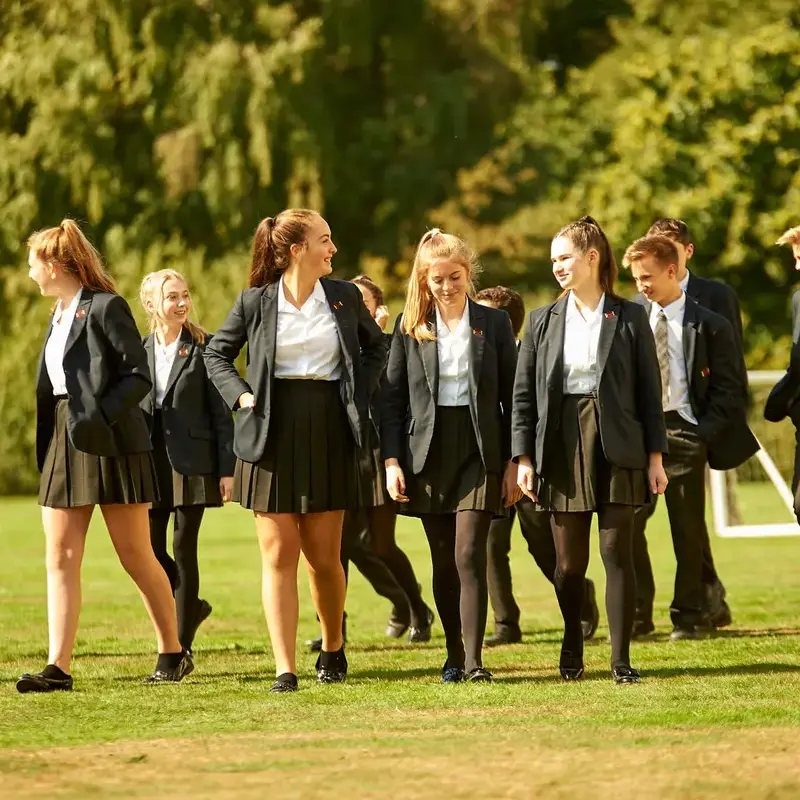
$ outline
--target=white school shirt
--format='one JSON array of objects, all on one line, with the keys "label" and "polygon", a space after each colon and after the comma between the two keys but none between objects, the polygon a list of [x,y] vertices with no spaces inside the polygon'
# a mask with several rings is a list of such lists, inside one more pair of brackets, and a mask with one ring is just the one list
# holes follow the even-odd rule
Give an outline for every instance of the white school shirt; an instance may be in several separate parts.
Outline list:
[{"label": "white school shirt", "polygon": [[45,347],[45,364],[54,395],[63,395],[67,394],[63,360],[66,344],[82,293],[82,288],[79,288],[69,305],[63,311],[59,300],[53,315],[52,330]]},{"label": "white school shirt", "polygon": [[275,357],[275,378],[312,379],[334,381],[341,377],[341,349],[335,320],[323,288],[319,280],[315,284],[311,294],[299,310],[285,298],[282,276],[278,288],[278,310]]},{"label": "white school shirt", "polygon": [[155,402],[156,408],[161,408],[166,392],[167,385],[172,367],[181,339],[180,333],[177,338],[169,345],[163,345],[158,341],[158,337],[154,335],[155,375]]},{"label": "white school shirt", "polygon": [[469,304],[467,300],[462,316],[455,329],[451,332],[441,316],[436,306],[436,329],[439,366],[439,377],[437,405],[444,406],[465,406],[469,404],[469,350],[471,331],[469,323]]},{"label": "white school shirt", "polygon": [[669,370],[669,384],[667,390],[668,399],[663,411],[677,411],[681,417],[692,424],[696,425],[697,421],[693,414],[689,396],[689,388],[683,344],[683,326],[686,303],[686,295],[682,292],[679,298],[663,308],[653,301],[651,305],[649,318],[651,329],[655,332],[659,312],[663,310],[667,319],[668,333]]},{"label": "white school shirt", "polygon": [[679,282],[681,290],[685,293],[687,290],[688,285],[691,273],[687,270],[685,277]]},{"label": "white school shirt", "polygon": [[602,295],[594,312],[588,309],[579,310],[573,292],[568,295],[565,325],[563,356],[564,371],[563,390],[565,395],[591,394],[597,390],[597,353],[602,322],[605,294]]}]

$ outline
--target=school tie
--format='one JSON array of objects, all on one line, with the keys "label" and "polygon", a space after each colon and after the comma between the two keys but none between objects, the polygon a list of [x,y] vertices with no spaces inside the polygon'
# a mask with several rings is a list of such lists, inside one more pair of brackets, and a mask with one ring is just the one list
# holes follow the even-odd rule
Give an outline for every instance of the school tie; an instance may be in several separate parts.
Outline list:
[{"label": "school tie", "polygon": [[668,337],[668,325],[666,316],[663,310],[659,310],[654,333],[662,387],[662,407],[666,407],[669,399],[669,360]]}]

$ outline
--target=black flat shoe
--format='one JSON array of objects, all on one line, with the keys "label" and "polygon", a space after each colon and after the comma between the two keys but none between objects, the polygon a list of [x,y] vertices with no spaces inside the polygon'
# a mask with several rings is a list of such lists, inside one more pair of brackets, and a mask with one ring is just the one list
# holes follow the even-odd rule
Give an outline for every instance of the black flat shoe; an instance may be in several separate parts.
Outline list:
[{"label": "black flat shoe", "polygon": [[632,631],[632,638],[635,639],[650,635],[655,631],[654,623],[650,620],[640,620],[635,620]]},{"label": "black flat shoe", "polygon": [[319,653],[322,649],[322,637],[321,635],[315,639],[311,640],[307,640],[305,643],[309,648],[310,652],[315,653],[313,652]]},{"label": "black flat shoe", "polygon": [[483,667],[478,667],[465,674],[464,680],[467,682],[492,682],[492,673]]},{"label": "black flat shoe", "polygon": [[150,685],[180,682],[183,678],[190,674],[194,669],[194,664],[192,656],[189,651],[185,651],[180,661],[177,666],[171,669],[158,668],[149,676],[143,679],[142,683],[146,685]]},{"label": "black flat shoe", "polygon": [[316,663],[317,681],[321,684],[341,683],[346,680],[348,665],[344,650],[344,646],[337,651],[331,652],[321,650]]},{"label": "black flat shoe", "polygon": [[71,691],[73,687],[73,681],[72,676],[65,673],[53,665],[48,665],[43,671],[34,674],[26,673],[20,676],[16,684],[17,692],[22,693],[36,692],[43,693],[58,691]]},{"label": "black flat shoe", "polygon": [[713,632],[713,628],[702,625],[681,624],[674,626],[673,630],[670,634],[670,641],[700,640],[709,638]]},{"label": "black flat shoe", "polygon": [[565,656],[561,655],[559,669],[562,679],[566,681],[578,681],[583,677],[584,671],[584,666],[582,658],[578,657]]},{"label": "black flat shoe", "polygon": [[412,625],[409,630],[408,639],[409,643],[423,643],[431,640],[432,626],[435,619],[434,611],[427,607],[426,620],[423,626],[417,627]]},{"label": "black flat shoe", "polygon": [[459,667],[449,666],[447,664],[442,668],[441,677],[441,684],[451,684],[460,683],[465,680],[465,675],[463,670]]},{"label": "black flat shoe", "polygon": [[410,629],[410,621],[404,621],[391,617],[387,623],[387,626],[385,630],[385,635],[390,638],[399,639]]},{"label": "black flat shoe", "polygon": [[279,675],[275,681],[271,686],[269,690],[270,693],[283,693],[294,692],[298,690],[298,683],[297,676],[292,673],[284,673]]},{"label": "black flat shoe", "polygon": [[585,579],[584,586],[584,599],[581,620],[582,631],[584,640],[589,640],[593,638],[598,627],[600,618],[599,609],[596,598],[595,583],[590,579]]},{"label": "black flat shoe", "polygon": [[483,642],[483,647],[493,647],[510,644],[518,643],[522,641],[522,634],[521,630],[518,626],[502,625],[496,625],[495,630],[492,634],[486,637]]},{"label": "black flat shoe", "polygon": [[639,672],[635,669],[627,665],[621,665],[616,667],[612,667],[612,677],[617,684],[633,684],[640,683],[641,678]]}]

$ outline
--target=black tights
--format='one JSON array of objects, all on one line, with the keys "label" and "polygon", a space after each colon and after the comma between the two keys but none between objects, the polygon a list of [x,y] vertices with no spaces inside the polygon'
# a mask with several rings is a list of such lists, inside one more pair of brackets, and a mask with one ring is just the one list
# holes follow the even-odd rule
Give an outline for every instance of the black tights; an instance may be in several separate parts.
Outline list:
[{"label": "black tights", "polygon": [[[632,554],[632,538],[634,507],[618,504],[605,504],[598,511],[600,550],[606,574],[606,605],[611,641],[611,666],[630,665],[629,654],[635,607],[635,579]],[[554,581],[558,600],[564,620],[564,635],[561,654],[570,657],[581,657],[583,653],[583,641],[581,619],[585,575],[589,561],[592,512],[557,512],[551,517],[557,556],[557,566]]]},{"label": "black tights", "polygon": [[451,514],[426,514],[421,516],[431,553],[433,573],[433,593],[440,619],[445,633],[448,658],[447,665],[463,669],[467,672],[482,666],[481,651],[486,625],[488,602],[487,573],[486,568],[488,532],[492,517],[492,513],[480,511],[462,511]]},{"label": "black tights", "polygon": [[173,537],[174,560],[170,555],[167,548],[167,533],[170,516],[174,512],[170,509],[150,509],[150,521],[151,541],[154,553],[165,571],[170,582],[176,601],[176,605],[179,641],[184,648],[191,649],[199,599],[198,537],[205,506],[184,506],[174,509],[175,518]]}]

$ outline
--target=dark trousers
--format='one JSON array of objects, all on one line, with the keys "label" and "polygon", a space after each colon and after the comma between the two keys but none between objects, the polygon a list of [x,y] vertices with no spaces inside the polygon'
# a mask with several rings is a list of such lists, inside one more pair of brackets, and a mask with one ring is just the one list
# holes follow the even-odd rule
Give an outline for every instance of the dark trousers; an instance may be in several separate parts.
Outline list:
[{"label": "dark trousers", "polygon": [[188,650],[192,647],[198,612],[199,596],[198,536],[205,510],[205,506],[185,506],[174,509],[173,549],[174,558],[168,553],[167,534],[170,517],[173,513],[171,509],[153,509],[149,510],[151,539],[153,550],[159,562],[166,573],[175,596],[179,639],[182,646]]},{"label": "dark trousers", "polygon": [[[674,594],[670,609],[672,624],[688,626],[705,623],[707,615],[706,585],[716,579],[705,516],[705,468],[707,460],[707,446],[696,433],[696,427],[682,418],[677,412],[667,412],[666,418],[669,453],[663,455],[663,462],[669,481],[665,496],[676,561]],[[645,533],[646,524],[655,507],[655,499],[650,505],[637,509],[634,522],[634,561],[637,585],[637,617],[651,620],[655,588]]]},{"label": "dark trousers", "polygon": [[385,561],[374,552],[366,532],[369,525],[366,509],[345,513],[342,538],[341,561],[347,578],[349,571],[349,565],[351,561],[370,584],[375,592],[392,603],[392,617],[399,622],[411,624],[411,611],[407,594],[400,585]]},{"label": "dark trousers", "polygon": [[794,498],[794,513],[800,525],[800,428],[796,425],[795,432],[796,444],[794,466],[794,471],[792,483],[792,487]]},{"label": "dark trousers", "polygon": [[488,609],[487,566],[487,539],[492,516],[490,512],[469,510],[453,513],[420,515],[429,545],[432,561],[434,598],[445,635],[448,656],[446,665],[463,669],[468,672],[483,665],[481,653]]},{"label": "dark trousers", "polygon": [[511,537],[515,515],[519,518],[520,528],[530,553],[547,580],[553,583],[556,567],[556,553],[549,512],[538,510],[530,499],[524,498],[512,508],[508,517],[493,519],[489,528],[487,571],[489,595],[493,610],[496,629],[500,627],[519,628],[520,610],[513,593],[509,556],[511,546]]}]

